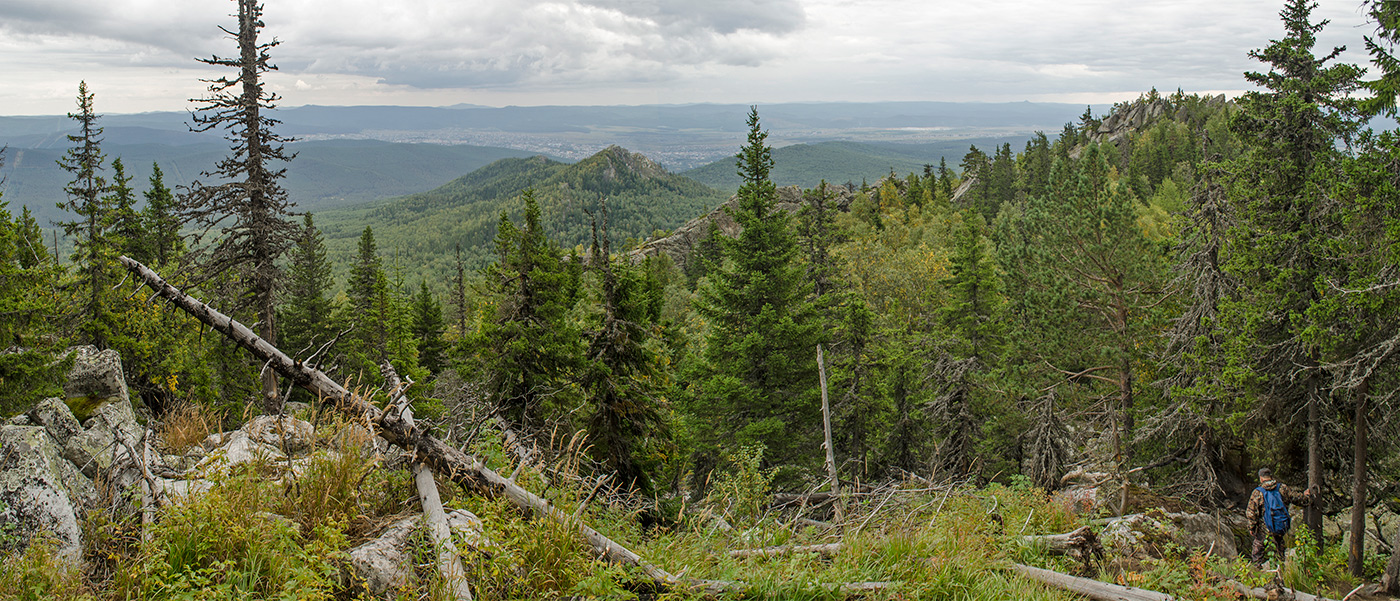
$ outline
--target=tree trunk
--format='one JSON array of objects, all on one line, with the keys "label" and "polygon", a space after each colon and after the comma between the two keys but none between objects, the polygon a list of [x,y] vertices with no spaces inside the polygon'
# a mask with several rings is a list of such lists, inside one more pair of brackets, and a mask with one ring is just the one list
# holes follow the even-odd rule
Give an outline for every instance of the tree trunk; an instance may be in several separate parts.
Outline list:
[{"label": "tree trunk", "polygon": [[1368,413],[1369,378],[1363,380],[1356,390],[1356,408],[1354,422],[1355,434],[1353,502],[1351,518],[1350,543],[1348,566],[1352,575],[1358,578],[1362,577],[1364,569],[1366,525],[1368,441]]},{"label": "tree trunk", "polygon": [[1174,601],[1170,595],[1154,591],[1112,584],[1013,563],[1012,570],[1020,576],[1084,596],[1097,601]]},{"label": "tree trunk", "polygon": [[[831,492],[839,497],[840,493],[840,486],[834,458],[830,409],[828,397],[827,381],[822,344],[817,344],[817,359],[821,392],[824,431],[825,465],[828,475]],[[844,521],[842,503],[839,499],[835,508],[836,521],[840,523]]]},{"label": "tree trunk", "polygon": [[1322,486],[1322,464],[1320,446],[1320,404],[1318,388],[1315,377],[1311,377],[1307,384],[1307,401],[1308,487],[1315,495],[1305,511],[1305,524],[1310,529],[1314,539],[1320,543],[1323,539],[1321,507],[1316,498],[1320,493]]}]

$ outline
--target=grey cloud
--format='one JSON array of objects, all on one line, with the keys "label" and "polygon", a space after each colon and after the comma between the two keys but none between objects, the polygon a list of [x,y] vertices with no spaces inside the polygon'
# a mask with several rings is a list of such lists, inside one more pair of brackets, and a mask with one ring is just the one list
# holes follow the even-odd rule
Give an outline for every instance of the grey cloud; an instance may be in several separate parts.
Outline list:
[{"label": "grey cloud", "polygon": [[801,29],[806,22],[806,12],[798,0],[712,0],[701,2],[690,0],[584,0],[585,4],[619,11],[625,14],[649,19],[667,28],[680,29],[709,29],[721,34],[729,34],[744,29],[777,34],[790,33]]}]

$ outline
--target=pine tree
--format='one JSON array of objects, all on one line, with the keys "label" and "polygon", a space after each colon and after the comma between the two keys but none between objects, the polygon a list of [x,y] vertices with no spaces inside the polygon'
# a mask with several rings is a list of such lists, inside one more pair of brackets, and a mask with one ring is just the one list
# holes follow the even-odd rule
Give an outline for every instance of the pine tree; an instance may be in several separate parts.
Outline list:
[{"label": "pine tree", "polygon": [[110,231],[113,217],[108,197],[104,193],[109,189],[101,173],[105,156],[100,149],[103,128],[97,126],[98,115],[93,110],[93,96],[84,82],[80,82],[77,100],[78,112],[67,115],[79,123],[79,134],[66,136],[74,145],[57,163],[75,178],[64,188],[70,200],[58,206],[78,216],[76,220],[59,223],[66,234],[74,240],[73,262],[78,266],[78,284],[83,292],[83,314],[79,317],[82,340],[104,348],[113,319],[108,304],[110,283],[114,277],[114,263],[118,243]]},{"label": "pine tree", "polygon": [[279,310],[279,321],[282,326],[283,351],[298,359],[303,359],[333,338],[330,318],[334,310],[334,302],[327,295],[333,286],[332,265],[327,258],[322,235],[314,224],[312,213],[303,216],[303,227],[290,254],[287,270],[288,278],[284,304]]},{"label": "pine tree", "polygon": [[[231,154],[220,161],[213,170],[201,176],[224,181],[212,184],[196,180],[182,199],[182,219],[193,222],[204,231],[219,229],[217,239],[199,260],[206,278],[229,272],[237,278],[240,306],[251,307],[257,316],[257,334],[269,343],[277,346],[276,298],[282,276],[278,263],[297,237],[298,226],[290,220],[292,204],[278,181],[285,177],[286,168],[274,168],[274,163],[295,157],[284,150],[285,139],[272,130],[279,122],[263,112],[274,109],[278,96],[264,89],[263,74],[274,69],[268,51],[280,42],[259,43],[258,36],[263,26],[261,5],[255,0],[238,0],[237,32],[225,30],[238,41],[239,55],[233,58],[214,57],[197,60],[206,65],[236,69],[238,76],[207,80],[209,96],[197,101],[202,105],[193,118],[193,131],[225,130]],[[280,414],[282,403],[274,370],[263,370],[262,389],[264,413]]]},{"label": "pine tree", "polygon": [[[1015,220],[1023,229],[1020,236],[1002,233],[1002,263],[1006,271],[1016,273],[1018,288],[1009,292],[1019,299],[1012,307],[1019,317],[1017,337],[1022,362],[1053,368],[1048,376],[1059,382],[1096,382],[1107,387],[1097,398],[1104,400],[1112,423],[1110,433],[1118,477],[1127,479],[1126,464],[1132,458],[1137,399],[1134,364],[1148,355],[1157,337],[1162,312],[1155,310],[1166,292],[1166,267],[1162,249],[1148,241],[1135,220],[1138,202],[1126,184],[1114,183],[1109,162],[1097,144],[1091,143],[1074,167],[1057,160],[1051,180],[1055,189],[1050,196],[1029,198],[1023,215]],[[1126,496],[1120,499],[1120,509],[1127,501]]]},{"label": "pine tree", "polygon": [[698,297],[697,309],[710,323],[704,351],[705,372],[696,385],[695,403],[702,416],[711,418],[710,444],[768,444],[767,460],[779,465],[811,464],[818,458],[816,441],[821,439],[815,359],[816,344],[822,339],[821,325],[807,296],[811,288],[795,260],[798,252],[788,214],[776,210],[776,189],[769,176],[773,163],[755,108],[750,111],[748,142],[738,154],[738,169],[743,181],[731,214],[743,229],[737,238],[725,241],[725,263],[710,276]]},{"label": "pine tree", "polygon": [[163,173],[158,164],[153,162],[151,175],[149,181],[149,189],[143,194],[147,204],[143,211],[144,230],[147,237],[147,243],[142,249],[146,254],[142,257],[132,257],[148,265],[166,266],[184,251],[183,243],[180,237],[180,225],[177,213],[178,207],[176,199],[164,182]]}]

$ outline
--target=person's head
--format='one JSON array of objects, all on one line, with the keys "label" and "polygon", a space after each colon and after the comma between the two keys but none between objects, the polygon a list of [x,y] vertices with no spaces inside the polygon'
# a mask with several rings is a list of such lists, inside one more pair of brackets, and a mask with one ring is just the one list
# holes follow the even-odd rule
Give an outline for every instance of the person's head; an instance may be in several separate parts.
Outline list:
[{"label": "person's head", "polygon": [[1263,483],[1273,480],[1273,476],[1271,470],[1267,468],[1261,468],[1258,472],[1258,477],[1260,482]]}]

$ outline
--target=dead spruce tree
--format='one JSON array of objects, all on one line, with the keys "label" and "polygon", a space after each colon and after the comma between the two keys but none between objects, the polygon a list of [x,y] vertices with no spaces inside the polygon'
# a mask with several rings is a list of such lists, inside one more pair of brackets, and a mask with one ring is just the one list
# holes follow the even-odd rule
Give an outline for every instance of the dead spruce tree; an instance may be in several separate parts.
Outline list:
[{"label": "dead spruce tree", "polygon": [[[203,235],[218,229],[217,241],[201,252],[196,260],[202,280],[228,274],[237,286],[237,307],[256,311],[258,336],[276,345],[275,300],[281,273],[276,261],[290,249],[298,228],[290,219],[292,206],[279,182],[287,170],[271,168],[277,161],[286,162],[296,155],[285,153],[284,144],[287,140],[272,130],[280,122],[265,115],[281,97],[265,90],[261,75],[277,68],[269,63],[268,51],[280,42],[258,43],[258,33],[263,27],[262,6],[253,0],[238,0],[237,32],[219,27],[238,43],[239,56],[231,58],[215,56],[197,61],[209,65],[237,69],[239,75],[207,80],[209,96],[194,101],[201,105],[192,118],[191,130],[201,132],[219,129],[230,143],[230,154],[218,163],[213,171],[201,173],[202,177],[216,179],[217,183],[195,181],[181,199],[184,220],[200,226]],[[264,412],[277,413],[281,408],[276,374],[267,369],[261,374]]]}]

